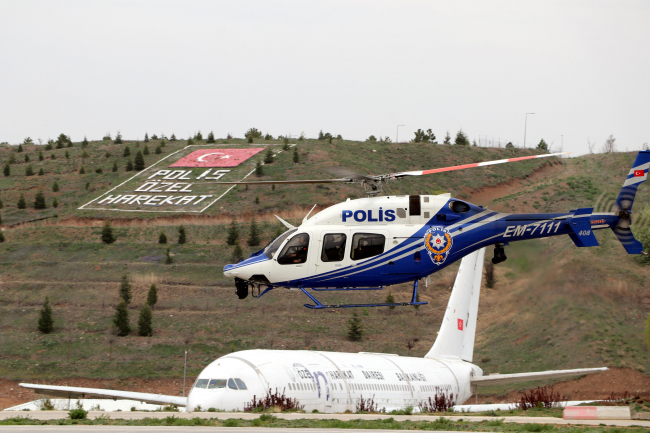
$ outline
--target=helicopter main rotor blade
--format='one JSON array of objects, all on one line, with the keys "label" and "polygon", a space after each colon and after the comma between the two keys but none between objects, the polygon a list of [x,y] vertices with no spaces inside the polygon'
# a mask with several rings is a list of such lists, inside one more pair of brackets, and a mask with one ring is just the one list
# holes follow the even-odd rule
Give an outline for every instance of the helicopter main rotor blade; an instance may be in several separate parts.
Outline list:
[{"label": "helicopter main rotor blade", "polygon": [[570,154],[570,152],[562,152],[558,153],[548,154],[512,158],[468,164],[426,170],[395,173],[386,176],[390,178],[399,178],[409,176],[417,176],[452,171],[470,168],[486,166],[532,159],[539,158],[543,158],[562,155]]},{"label": "helicopter main rotor blade", "polygon": [[229,185],[256,185],[279,184],[306,184],[329,183],[352,183],[356,181],[352,179],[325,179],[321,180],[304,180],[282,181],[260,181],[238,182],[197,182],[193,184],[206,184]]}]

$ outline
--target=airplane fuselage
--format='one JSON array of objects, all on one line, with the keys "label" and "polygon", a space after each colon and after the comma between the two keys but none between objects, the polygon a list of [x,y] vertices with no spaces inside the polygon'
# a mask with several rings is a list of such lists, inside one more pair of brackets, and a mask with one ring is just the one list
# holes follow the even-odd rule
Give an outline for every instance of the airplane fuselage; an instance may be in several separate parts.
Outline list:
[{"label": "airplane fuselage", "polygon": [[355,411],[360,399],[373,399],[378,408],[399,409],[409,405],[417,407],[419,403],[435,396],[444,394],[461,404],[471,396],[470,376],[482,376],[482,370],[473,364],[457,359],[436,359],[404,357],[398,355],[307,351],[247,350],[226,355],[214,361],[201,372],[194,384],[188,397],[187,411],[194,411],[200,406],[203,411],[211,407],[223,410],[242,410],[254,399],[266,396],[269,390],[294,398],[309,412],[315,409],[321,412],[343,412],[347,410]]}]

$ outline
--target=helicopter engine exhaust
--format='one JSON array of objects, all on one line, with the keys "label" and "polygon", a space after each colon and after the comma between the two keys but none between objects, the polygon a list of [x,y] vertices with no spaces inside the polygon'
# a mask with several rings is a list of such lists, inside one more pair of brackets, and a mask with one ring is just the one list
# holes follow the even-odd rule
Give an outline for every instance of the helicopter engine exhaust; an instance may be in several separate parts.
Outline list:
[{"label": "helicopter engine exhaust", "polygon": [[236,295],[237,295],[239,299],[244,299],[248,296],[249,292],[249,283],[246,281],[242,279],[235,277],[235,281]]}]

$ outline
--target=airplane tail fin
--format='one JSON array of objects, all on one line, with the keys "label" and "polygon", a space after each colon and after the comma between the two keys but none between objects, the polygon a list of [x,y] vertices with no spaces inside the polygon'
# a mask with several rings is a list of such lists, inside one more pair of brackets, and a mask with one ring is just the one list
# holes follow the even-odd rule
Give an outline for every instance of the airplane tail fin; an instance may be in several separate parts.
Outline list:
[{"label": "airplane tail fin", "polygon": [[628,254],[641,254],[643,251],[643,245],[639,241],[635,239],[630,228],[632,207],[638,186],[645,181],[646,181],[650,164],[650,151],[639,151],[637,156],[630,170],[613,208],[614,215],[618,216],[618,220],[616,224],[612,229],[614,233],[626,250]]},{"label": "airplane tail fin", "polygon": [[424,357],[428,358],[454,358],[472,362],[476,327],[485,248],[483,248],[464,257],[461,262],[439,333],[432,348]]}]

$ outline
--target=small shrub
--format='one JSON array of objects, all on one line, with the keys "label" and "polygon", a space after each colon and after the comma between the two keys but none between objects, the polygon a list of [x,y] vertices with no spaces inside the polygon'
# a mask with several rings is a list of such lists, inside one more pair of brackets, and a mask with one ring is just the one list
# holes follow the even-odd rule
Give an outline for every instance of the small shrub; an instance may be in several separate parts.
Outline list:
[{"label": "small shrub", "polygon": [[275,393],[273,393],[270,388],[267,393],[266,397],[258,400],[254,394],[253,399],[251,402],[245,404],[244,408],[244,412],[252,412],[258,409],[264,410],[276,407],[281,411],[292,410],[302,410],[305,406],[299,404],[298,400],[286,397],[284,390],[281,395],[276,387]]},{"label": "small shrub", "polygon": [[159,236],[159,241],[158,239],[159,244],[166,244],[167,242],[167,237],[165,233],[163,232],[161,232]]},{"label": "small shrub", "polygon": [[187,242],[186,229],[181,225],[178,230],[179,233],[178,244],[184,244]]},{"label": "small shrub", "polygon": [[[389,290],[389,292],[385,299],[385,303],[387,304],[391,304],[395,303],[395,299],[391,292]],[[396,307],[393,305],[387,307],[392,310],[393,309]]]},{"label": "small shrub", "polygon": [[557,407],[559,403],[567,400],[567,398],[554,391],[552,387],[543,386],[543,387],[532,388],[524,392],[517,405],[518,409],[526,410],[538,407],[550,408]]},{"label": "small shrub", "polygon": [[152,336],[153,329],[152,326],[152,313],[151,309],[149,305],[145,305],[140,311],[138,323],[138,336]]},{"label": "small shrub", "polygon": [[117,330],[117,336],[125,336],[129,334],[131,330],[129,321],[127,304],[123,300],[117,305],[115,315],[113,319],[113,324]]},{"label": "small shrub", "polygon": [[71,420],[82,420],[87,419],[87,417],[88,411],[85,410],[81,408],[76,408],[78,409],[73,409],[68,412],[68,415]]},{"label": "small shrub", "polygon": [[237,263],[243,259],[243,251],[239,243],[237,242],[236,241],[231,258],[232,263]]},{"label": "small shrub", "polygon": [[255,218],[251,221],[249,238],[247,242],[249,246],[257,246],[261,243],[260,235],[256,222]]},{"label": "small shrub", "polygon": [[100,167],[96,169],[95,168],[95,172],[98,174],[102,174],[103,173],[103,169]]},{"label": "small shrub", "polygon": [[357,314],[355,311],[352,316],[348,322],[348,329],[347,336],[350,341],[360,341],[364,334],[364,332],[361,318]]},{"label": "small shrub", "polygon": [[26,202],[23,194],[21,192],[21,194],[17,203],[18,210],[19,209],[26,209]]},{"label": "small shrub", "polygon": [[57,208],[59,204],[58,200],[55,196],[53,199],[52,206],[55,208]]},{"label": "small shrub", "polygon": [[112,172],[116,172],[118,171],[118,167],[117,162],[114,162],[113,166],[112,167]]},{"label": "small shrub", "polygon": [[50,334],[53,330],[53,314],[52,309],[49,302],[49,298],[46,296],[39,314],[38,325],[37,327],[40,332],[44,334]]},{"label": "small shrub", "polygon": [[150,149],[149,151],[148,145],[145,145],[143,151],[143,155],[149,155],[150,153]]},{"label": "small shrub", "polygon": [[255,171],[256,176],[260,177],[264,175],[264,169],[262,164],[261,161],[257,161]]},{"label": "small shrub", "polygon": [[361,395],[359,400],[355,408],[355,413],[374,413],[378,412],[377,405],[374,401],[374,396],[370,398],[364,399],[362,395]]},{"label": "small shrub", "polygon": [[28,165],[26,168],[25,175],[28,176],[33,176],[34,174],[33,168],[32,165]]},{"label": "small shrub", "polygon": [[141,151],[138,151],[135,157],[134,163],[134,167],[136,171],[140,171],[144,170],[145,166],[145,162],[144,157]]},{"label": "small shrub", "polygon": [[34,209],[35,209],[39,210],[47,208],[46,203],[44,195],[41,191],[38,191],[35,197],[34,205]]},{"label": "small shrub", "polygon": [[171,255],[170,248],[168,247],[166,251],[166,255],[165,264],[171,264],[173,263],[173,259]]}]

